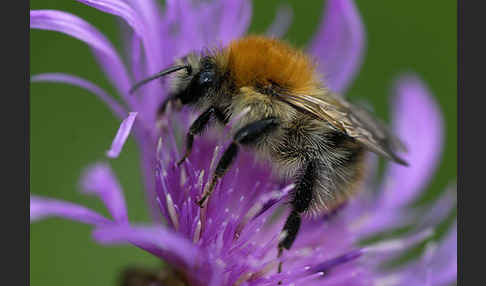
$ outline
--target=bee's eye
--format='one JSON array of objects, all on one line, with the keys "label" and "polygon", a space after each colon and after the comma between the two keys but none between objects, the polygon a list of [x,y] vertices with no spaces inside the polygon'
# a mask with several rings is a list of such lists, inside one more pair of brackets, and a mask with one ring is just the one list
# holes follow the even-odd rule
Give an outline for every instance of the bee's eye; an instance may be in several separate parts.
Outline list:
[{"label": "bee's eye", "polygon": [[213,70],[205,70],[201,72],[199,76],[199,84],[202,85],[208,85],[212,83],[214,81],[215,73]]}]

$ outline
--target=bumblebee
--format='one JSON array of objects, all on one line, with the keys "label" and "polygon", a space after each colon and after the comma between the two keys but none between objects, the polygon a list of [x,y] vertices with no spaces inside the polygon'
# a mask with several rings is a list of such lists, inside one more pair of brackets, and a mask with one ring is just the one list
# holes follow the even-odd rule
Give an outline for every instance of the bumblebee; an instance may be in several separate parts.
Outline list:
[{"label": "bumblebee", "polygon": [[397,151],[405,150],[401,141],[388,131],[385,125],[364,109],[354,105],[328,89],[313,60],[306,54],[277,39],[260,36],[248,36],[231,42],[228,46],[200,53],[192,53],[178,60],[174,66],[144,80],[134,86],[131,92],[151,80],[168,75],[170,84],[169,96],[160,107],[159,115],[163,116],[166,106],[171,102],[188,105],[202,112],[189,128],[186,139],[186,151],[179,164],[190,156],[194,137],[200,135],[211,123],[224,125],[241,113],[231,128],[233,140],[224,152],[217,165],[211,180],[197,204],[204,207],[214,188],[231,166],[241,148],[251,148],[260,158],[271,162],[278,174],[294,180],[295,186],[290,195],[291,210],[284,225],[278,247],[279,257],[284,249],[290,249],[298,233],[302,216],[307,214],[314,216],[329,213],[341,205],[357,191],[364,176],[364,164],[367,151],[372,151],[402,165],[408,164],[397,155]]}]

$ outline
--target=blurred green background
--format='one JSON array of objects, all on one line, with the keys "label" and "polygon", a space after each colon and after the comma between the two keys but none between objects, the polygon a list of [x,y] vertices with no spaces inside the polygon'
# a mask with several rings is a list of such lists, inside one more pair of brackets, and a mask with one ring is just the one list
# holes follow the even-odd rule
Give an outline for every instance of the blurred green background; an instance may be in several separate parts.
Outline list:
[{"label": "blurred green background", "polygon": [[[431,200],[455,179],[457,170],[456,77],[456,1],[449,0],[440,2],[415,0],[403,1],[358,1],[357,5],[363,19],[367,34],[367,47],[363,67],[349,91],[349,96],[360,96],[370,101],[379,115],[387,119],[391,83],[398,74],[411,71],[416,72],[426,82],[440,104],[446,124],[445,144],[441,164],[424,197]],[[99,200],[79,193],[78,179],[83,168],[96,161],[105,161],[104,153],[109,147],[119,123],[96,97],[83,90],[66,85],[42,83],[31,84],[30,106],[31,110],[30,184],[32,193],[76,202],[107,214]],[[90,237],[91,227],[59,219],[50,219],[30,225],[30,285],[114,285],[117,274],[122,267],[132,264],[157,265],[157,260],[133,247],[102,247],[93,242]],[[31,30],[30,47],[31,75],[46,72],[62,72],[71,73],[89,79],[114,94],[114,90],[109,84],[97,65],[88,47],[79,41],[55,32]],[[254,2],[252,23],[249,32],[262,33],[272,21],[277,7],[282,3],[290,3],[294,12],[293,23],[284,38],[303,48],[316,32],[325,1],[287,1],[267,0]],[[148,217],[143,198],[137,148],[131,138],[119,158],[111,163],[125,191],[130,216],[133,221],[145,221]],[[108,15],[74,1],[58,0],[32,0],[30,9],[57,9],[70,12],[82,17],[103,32],[122,52],[118,23],[114,16]]]}]

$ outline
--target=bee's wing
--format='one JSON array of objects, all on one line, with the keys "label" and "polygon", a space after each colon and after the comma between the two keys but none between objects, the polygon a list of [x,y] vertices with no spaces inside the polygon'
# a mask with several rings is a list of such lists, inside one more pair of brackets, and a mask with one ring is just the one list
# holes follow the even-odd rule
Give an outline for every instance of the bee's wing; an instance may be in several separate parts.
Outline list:
[{"label": "bee's wing", "polygon": [[367,111],[363,108],[353,105],[345,100],[341,97],[330,95],[324,99],[309,95],[295,94],[280,95],[283,100],[295,106],[303,109],[328,122],[334,127],[344,132],[349,136],[354,138],[372,151],[396,162],[403,165],[409,164],[395,153],[398,151],[407,151],[402,142],[390,132],[384,124],[375,118]]}]

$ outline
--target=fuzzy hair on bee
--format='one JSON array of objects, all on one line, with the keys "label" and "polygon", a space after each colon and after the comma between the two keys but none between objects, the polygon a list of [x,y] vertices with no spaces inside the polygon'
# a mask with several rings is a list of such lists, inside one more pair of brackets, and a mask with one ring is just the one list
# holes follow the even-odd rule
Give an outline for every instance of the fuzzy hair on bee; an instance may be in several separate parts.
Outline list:
[{"label": "fuzzy hair on bee", "polygon": [[201,135],[208,125],[214,124],[223,126],[236,116],[241,114],[231,128],[232,141],[225,151],[216,167],[211,181],[198,203],[203,208],[217,183],[231,166],[241,148],[247,148],[253,151],[263,160],[270,161],[278,175],[294,180],[295,187],[290,196],[291,211],[282,231],[283,235],[279,245],[279,256],[284,249],[290,249],[297,235],[303,215],[315,216],[330,213],[349,199],[359,188],[364,176],[364,164],[367,151],[372,151],[400,164],[407,165],[397,154],[398,150],[405,151],[402,143],[388,131],[385,125],[365,110],[348,102],[328,89],[312,58],[282,41],[262,36],[248,36],[231,42],[228,46],[203,53],[193,53],[177,60],[174,66],[148,79],[169,75],[170,95],[161,106],[159,114],[162,118],[167,104],[173,102],[191,106],[202,114],[191,124],[186,139],[186,151],[179,164],[190,156],[194,137]]}]

